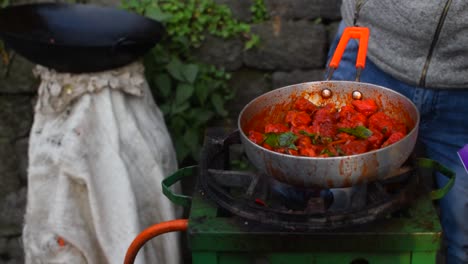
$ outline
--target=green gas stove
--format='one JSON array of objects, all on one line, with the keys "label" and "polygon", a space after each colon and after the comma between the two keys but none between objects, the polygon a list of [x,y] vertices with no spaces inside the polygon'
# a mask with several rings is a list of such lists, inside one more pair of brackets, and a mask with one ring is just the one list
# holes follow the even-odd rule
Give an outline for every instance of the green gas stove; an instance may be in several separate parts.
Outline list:
[{"label": "green gas stove", "polygon": [[435,263],[437,252],[441,245],[442,230],[430,197],[422,197],[403,212],[362,226],[328,231],[319,231],[299,232],[270,229],[264,225],[235,216],[227,212],[216,204],[202,192],[197,192],[193,197],[190,212],[188,234],[189,247],[192,254],[192,264],[235,264],[258,263],[285,264],[289,263],[302,264],[334,264],[355,264],[376,263],[380,264],[417,263],[426,264]]},{"label": "green gas stove", "polygon": [[[413,169],[405,170],[400,176],[392,177],[391,181],[370,183],[355,189],[350,202],[344,207],[335,207],[340,193],[327,190],[298,190],[273,182],[265,175],[259,175],[254,171],[232,171],[229,166],[232,154],[229,145],[238,143],[235,135],[227,137],[208,137],[205,142],[199,165],[182,169],[163,181],[163,191],[170,200],[189,209],[189,217],[187,233],[188,246],[193,264],[221,264],[260,263],[283,264],[290,263],[299,264],[312,263],[317,264],[416,263],[435,263],[442,243],[442,230],[433,200],[442,196],[450,189],[450,185],[435,191],[428,189],[420,174]],[[188,177],[193,177],[197,180],[191,197],[175,194],[170,191],[169,186]],[[419,167],[434,168],[452,178],[449,184],[453,184],[454,176],[439,164],[430,160],[420,159]]]}]

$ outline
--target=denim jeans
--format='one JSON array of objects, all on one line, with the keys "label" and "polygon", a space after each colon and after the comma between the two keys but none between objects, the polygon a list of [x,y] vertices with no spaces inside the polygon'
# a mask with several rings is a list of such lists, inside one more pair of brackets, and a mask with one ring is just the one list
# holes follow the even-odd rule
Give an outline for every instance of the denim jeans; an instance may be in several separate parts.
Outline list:
[{"label": "denim jeans", "polygon": [[[468,175],[456,152],[468,143],[468,87],[457,89],[446,90],[430,89],[409,85],[392,77],[381,70],[371,61],[367,58],[365,68],[362,72],[360,82],[371,83],[392,89],[404,95],[413,101],[420,111],[420,123],[418,139],[424,146],[426,150],[426,157],[437,161],[455,172],[456,178],[454,186],[439,202],[441,213],[441,221],[447,245],[447,264],[468,263]],[[332,80],[355,80],[356,74],[355,64],[358,45],[357,41],[351,40],[348,44],[338,68],[332,76]],[[337,35],[331,46],[328,56],[330,60],[345,26],[342,21],[339,28]],[[444,175],[436,175],[437,184],[441,187],[448,181]],[[372,41],[372,31],[369,39]]]}]

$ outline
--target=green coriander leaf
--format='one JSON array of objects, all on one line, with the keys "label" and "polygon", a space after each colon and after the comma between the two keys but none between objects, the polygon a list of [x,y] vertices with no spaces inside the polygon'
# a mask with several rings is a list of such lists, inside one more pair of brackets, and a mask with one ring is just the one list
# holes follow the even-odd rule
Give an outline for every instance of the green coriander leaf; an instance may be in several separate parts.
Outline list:
[{"label": "green coriander leaf", "polygon": [[278,142],[280,147],[289,147],[292,145],[294,145],[294,143],[297,139],[297,137],[294,133],[290,132],[284,132],[286,133],[281,133],[278,138]]},{"label": "green coriander leaf", "polygon": [[293,149],[297,149],[294,143],[297,139],[297,137],[294,133],[290,132],[287,132],[283,133],[266,133],[264,142],[269,145],[275,148],[281,147],[285,147]]},{"label": "green coriander leaf", "polygon": [[339,128],[339,131],[344,132],[357,137],[361,139],[365,139],[371,136],[372,135],[372,131],[367,128],[363,126],[358,126],[354,128]]}]

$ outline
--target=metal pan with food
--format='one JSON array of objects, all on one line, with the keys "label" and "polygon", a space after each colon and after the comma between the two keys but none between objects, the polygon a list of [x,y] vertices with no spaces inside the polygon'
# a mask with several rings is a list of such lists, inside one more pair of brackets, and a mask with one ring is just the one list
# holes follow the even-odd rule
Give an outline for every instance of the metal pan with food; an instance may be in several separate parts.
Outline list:
[{"label": "metal pan with food", "polygon": [[260,171],[282,182],[298,187],[331,188],[349,187],[353,185],[390,177],[397,172],[413,151],[417,139],[419,120],[419,113],[415,105],[406,97],[390,89],[372,84],[359,82],[360,71],[364,69],[369,32],[367,28],[350,27],[345,30],[330,63],[329,79],[338,65],[347,43],[351,38],[358,38],[360,44],[356,63],[357,71],[356,81],[326,81],[302,83],[280,88],[264,94],[256,98],[244,107],[240,114],[238,121],[242,144],[249,159]]}]

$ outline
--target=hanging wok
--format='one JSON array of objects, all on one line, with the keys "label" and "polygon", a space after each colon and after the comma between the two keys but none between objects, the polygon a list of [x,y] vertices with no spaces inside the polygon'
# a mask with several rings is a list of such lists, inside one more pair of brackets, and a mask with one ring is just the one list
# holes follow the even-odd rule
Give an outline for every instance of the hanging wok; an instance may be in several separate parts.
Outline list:
[{"label": "hanging wok", "polygon": [[[256,98],[244,107],[239,116],[238,123],[242,143],[249,159],[261,172],[282,182],[299,187],[322,188],[341,188],[383,179],[398,175],[398,171],[413,151],[417,138],[419,121],[420,119],[418,109],[408,98],[390,89],[381,86],[355,81],[328,81],[302,83],[280,88],[264,94]],[[355,100],[356,90],[362,95],[362,99],[372,98],[387,115],[405,124],[409,131],[406,136],[397,142],[385,147],[360,154],[346,156],[320,157],[295,156],[276,152],[265,148],[255,143],[249,139],[248,134],[250,130],[262,131],[267,123],[281,123],[288,110],[297,98],[304,97],[316,105],[334,104],[339,108],[345,105],[350,105],[352,100]],[[349,38],[360,38],[360,44],[356,66],[359,72],[364,68],[367,45],[368,32],[367,28],[346,28],[330,64],[331,74],[338,65]]]},{"label": "hanging wok", "polygon": [[103,7],[86,4],[43,3],[12,6],[0,10],[0,37],[7,46],[34,63],[54,69],[60,72],[81,73],[107,70],[129,64],[142,56],[161,40],[164,32],[163,26],[157,21],[129,12],[109,7]]}]

